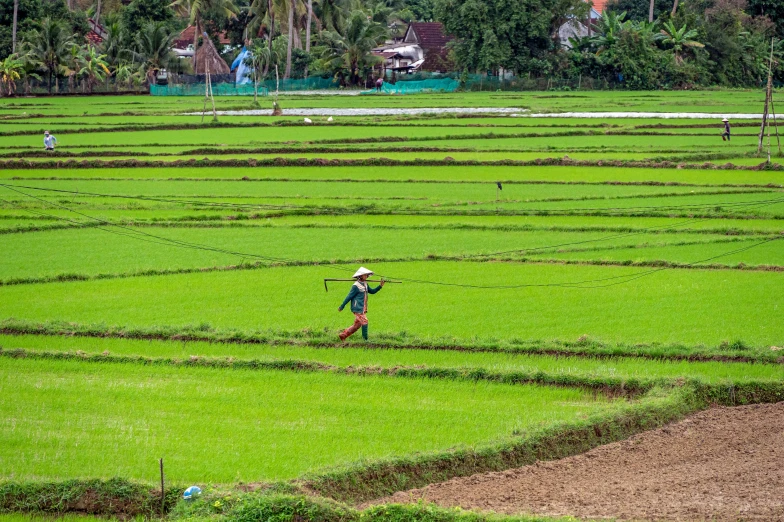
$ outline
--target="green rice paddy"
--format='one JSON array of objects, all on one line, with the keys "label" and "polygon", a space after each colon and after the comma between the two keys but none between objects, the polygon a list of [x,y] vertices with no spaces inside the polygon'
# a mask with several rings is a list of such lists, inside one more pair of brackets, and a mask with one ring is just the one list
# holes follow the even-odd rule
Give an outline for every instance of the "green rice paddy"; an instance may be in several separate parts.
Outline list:
[{"label": "green rice paddy", "polygon": [[[535,118],[524,114],[575,111],[761,113],[764,94],[754,91],[701,92],[457,93],[408,96],[282,96],[282,108],[516,107],[522,115],[419,115],[314,117],[310,126],[300,116],[222,115],[218,126],[186,113],[200,111],[202,99],[123,96],[0,100],[0,464],[0,481],[122,477],[153,482],[162,456],[173,483],[226,484],[297,479],[335,469],[464,449],[493,448],[541,430],[631,411],[648,398],[618,392],[624,383],[647,383],[663,396],[690,382],[726,389],[736,386],[779,386],[784,378],[779,350],[784,346],[784,171],[774,146],[771,164],[756,154],[758,121],[736,121],[731,143],[721,141],[719,120],[675,118]],[[336,334],[355,319],[349,310],[337,312],[351,282],[332,282],[325,293],[323,278],[349,278],[360,264],[398,283],[369,298],[370,343],[357,334],[343,345]],[[459,375],[537,375],[557,386],[454,376]],[[249,110],[249,99],[219,98],[218,110]],[[43,129],[53,130],[58,138],[57,154],[41,152]],[[193,341],[187,333],[233,332],[221,342]],[[245,361],[248,367],[180,364],[192,360]],[[529,347],[533,351],[491,350],[493,346]],[[30,519],[2,515],[0,522],[23,522]],[[417,376],[394,373],[413,368]]]}]

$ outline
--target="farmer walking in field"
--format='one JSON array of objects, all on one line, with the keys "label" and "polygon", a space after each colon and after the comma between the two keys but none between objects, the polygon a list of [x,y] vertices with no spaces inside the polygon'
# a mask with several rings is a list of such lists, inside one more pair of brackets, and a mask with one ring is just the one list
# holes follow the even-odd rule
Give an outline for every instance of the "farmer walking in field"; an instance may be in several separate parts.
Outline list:
[{"label": "farmer walking in field", "polygon": [[729,121],[727,118],[723,118],[722,121],[724,124],[724,130],[722,133],[722,137],[723,141],[730,141],[731,128],[730,127]]},{"label": "farmer walking in field", "polygon": [[338,309],[339,312],[343,310],[347,303],[351,302],[351,310],[355,316],[355,320],[352,325],[339,334],[340,339],[343,341],[361,328],[363,339],[368,340],[368,320],[366,316],[368,308],[368,294],[374,294],[380,291],[386,282],[382,279],[379,286],[375,288],[370,288],[366,282],[368,277],[374,273],[370,270],[364,267],[360,267],[353,276],[356,281],[352,286],[347,296]]},{"label": "farmer walking in field", "polygon": [[45,150],[50,151],[54,151],[56,142],[57,142],[56,138],[47,131],[45,131],[44,140]]}]

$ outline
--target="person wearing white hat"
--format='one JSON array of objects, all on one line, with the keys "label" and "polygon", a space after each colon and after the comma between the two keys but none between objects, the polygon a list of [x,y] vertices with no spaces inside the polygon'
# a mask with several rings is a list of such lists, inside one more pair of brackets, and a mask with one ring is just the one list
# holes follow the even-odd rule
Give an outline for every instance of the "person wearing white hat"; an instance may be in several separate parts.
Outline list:
[{"label": "person wearing white hat", "polygon": [[45,150],[50,151],[54,151],[55,145],[57,141],[55,137],[47,131],[45,131],[44,140]]},{"label": "person wearing white hat", "polygon": [[724,124],[724,130],[722,134],[722,137],[723,141],[730,141],[730,135],[731,131],[729,121],[726,117],[721,120]]},{"label": "person wearing white hat", "polygon": [[354,323],[338,335],[342,342],[361,328],[363,339],[368,340],[368,321],[366,316],[368,307],[368,295],[378,293],[386,282],[382,279],[379,286],[375,288],[370,288],[366,282],[368,277],[375,272],[361,266],[352,277],[356,280],[352,286],[347,296],[337,310],[342,311],[347,304],[351,301],[351,310],[355,317]]}]

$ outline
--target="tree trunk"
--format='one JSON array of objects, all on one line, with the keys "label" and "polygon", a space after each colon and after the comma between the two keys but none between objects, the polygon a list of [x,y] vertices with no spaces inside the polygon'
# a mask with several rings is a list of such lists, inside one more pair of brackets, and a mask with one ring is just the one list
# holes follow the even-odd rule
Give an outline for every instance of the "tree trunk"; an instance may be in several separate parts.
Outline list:
[{"label": "tree trunk", "polygon": [[654,4],[655,0],[650,0],[649,11],[649,23],[652,23],[654,19]]},{"label": "tree trunk", "polygon": [[[306,36],[305,50],[308,54],[310,52],[311,38],[311,33],[312,11],[312,0],[308,0],[308,11],[307,15]],[[308,69],[306,65],[304,73],[305,78],[309,77],[308,76]]]},{"label": "tree trunk", "polygon": [[[270,58],[272,53],[272,47],[273,49],[272,43],[274,36],[274,13],[273,4],[272,0],[268,0],[268,15],[270,19],[270,26],[268,40],[268,46],[270,53]],[[267,68],[265,65],[265,71]]]},{"label": "tree trunk", "polygon": [[18,0],[14,0],[13,9],[12,35],[12,53],[16,53],[16,39],[17,35],[18,15]]},{"label": "tree trunk", "polygon": [[100,23],[101,3],[101,0],[97,0],[97,4],[96,11],[94,19],[96,26]]},{"label": "tree trunk", "polygon": [[198,43],[198,39],[200,32],[199,27],[198,17],[194,22],[194,29],[195,29],[194,33],[193,48],[194,54],[193,56],[194,74],[197,74],[196,69],[196,54]]},{"label": "tree trunk", "polygon": [[675,16],[679,4],[679,0],[674,0],[673,7],[671,13],[671,18]]},{"label": "tree trunk", "polygon": [[293,42],[294,33],[293,28],[293,24],[295,4],[294,5],[295,0],[289,0],[290,6],[289,10],[288,23],[288,32],[287,53],[286,66],[284,74],[284,80],[289,78],[291,71],[292,48]]}]

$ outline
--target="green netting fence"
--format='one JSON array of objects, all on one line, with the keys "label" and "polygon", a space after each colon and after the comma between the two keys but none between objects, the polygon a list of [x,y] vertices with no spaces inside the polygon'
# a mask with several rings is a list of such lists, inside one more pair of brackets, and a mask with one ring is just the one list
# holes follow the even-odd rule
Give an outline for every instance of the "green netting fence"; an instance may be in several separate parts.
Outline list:
[{"label": "green netting fence", "polygon": [[[154,96],[205,96],[205,83],[198,84],[153,85],[150,86],[150,94]],[[218,83],[212,85],[213,94],[216,96],[254,96],[254,87],[252,84],[238,85],[231,83]],[[268,90],[260,85],[258,89],[258,95],[265,96],[269,94]]]},{"label": "green netting fence", "polygon": [[[279,83],[279,88],[280,92],[286,92],[308,90],[319,90],[336,89],[340,87],[339,82],[332,77],[322,78],[317,76],[300,79],[281,79]],[[259,83],[270,91],[275,91],[277,86],[275,79],[268,79]]]},{"label": "green netting fence", "polygon": [[[457,90],[459,86],[459,81],[449,78],[442,79],[430,79],[418,81],[398,81],[393,84],[385,81],[382,86],[381,91],[388,94],[412,94],[426,92],[453,92]],[[378,91],[374,89],[369,91],[363,91],[363,94],[371,94]]]},{"label": "green netting fence", "polygon": [[[259,83],[258,94],[265,96],[279,88],[280,92],[294,92],[298,91],[335,89],[339,87],[339,83],[333,78],[312,77],[303,79],[285,79],[278,82],[274,79],[267,79]],[[156,96],[204,96],[205,92],[204,80],[193,77],[190,81],[183,83],[175,83],[167,85],[150,85],[150,94]],[[211,85],[215,96],[245,96],[254,94],[254,87],[252,83],[248,83],[241,85],[225,82],[215,82]]]}]

